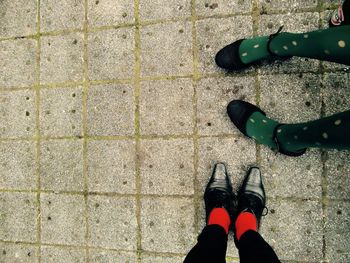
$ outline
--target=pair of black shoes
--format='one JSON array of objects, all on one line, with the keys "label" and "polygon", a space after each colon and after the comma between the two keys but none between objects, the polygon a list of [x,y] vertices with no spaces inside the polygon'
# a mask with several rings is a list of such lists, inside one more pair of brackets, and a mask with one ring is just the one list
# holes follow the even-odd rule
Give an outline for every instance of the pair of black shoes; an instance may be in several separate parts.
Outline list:
[{"label": "pair of black shoes", "polygon": [[229,177],[227,171],[225,164],[221,163],[217,163],[214,167],[213,172],[205,191],[204,196],[206,211],[206,220],[208,223],[208,218],[211,211],[215,208],[225,208],[229,214],[231,219],[231,224],[230,228],[235,232],[234,225],[237,217],[240,213],[245,211],[253,213],[255,216],[259,225],[266,203],[266,197],[261,174],[259,168],[255,167],[251,167],[248,171],[239,190],[237,196],[233,191],[232,185]]}]

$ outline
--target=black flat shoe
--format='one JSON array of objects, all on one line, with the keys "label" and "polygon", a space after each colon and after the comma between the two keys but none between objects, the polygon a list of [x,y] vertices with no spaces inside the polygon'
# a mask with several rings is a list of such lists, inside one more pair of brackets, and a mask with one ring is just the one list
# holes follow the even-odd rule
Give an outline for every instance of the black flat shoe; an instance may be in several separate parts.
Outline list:
[{"label": "black flat shoe", "polygon": [[347,26],[350,25],[350,0],[346,0],[342,5],[340,5],[338,9],[334,11],[329,21],[329,27]]},{"label": "black flat shoe", "polygon": [[[265,112],[264,112],[259,108],[254,105],[244,101],[240,100],[233,100],[228,104],[227,108],[227,112],[231,120],[236,127],[247,137],[251,138],[246,132],[246,124],[250,116],[255,112],[259,112],[266,116]],[[274,141],[276,142],[276,149],[272,149],[280,153],[288,156],[295,157],[303,155],[306,151],[306,149],[303,149],[297,152],[290,152],[282,148],[277,138],[277,130],[284,124],[280,124],[275,127],[273,134]]]},{"label": "black flat shoe", "polygon": [[225,208],[229,214],[232,222],[235,214],[236,201],[236,197],[233,191],[231,182],[227,172],[225,164],[221,163],[217,163],[214,167],[212,175],[207,185],[204,195],[205,206],[206,212],[206,222],[208,221],[208,217],[211,211],[215,208]]}]

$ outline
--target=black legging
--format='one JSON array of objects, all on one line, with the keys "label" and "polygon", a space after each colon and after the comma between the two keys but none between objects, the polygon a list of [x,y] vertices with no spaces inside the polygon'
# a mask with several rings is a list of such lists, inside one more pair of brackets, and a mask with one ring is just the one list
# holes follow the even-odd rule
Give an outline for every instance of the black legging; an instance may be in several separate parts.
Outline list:
[{"label": "black legging", "polygon": [[[184,263],[225,263],[228,237],[223,228],[217,225],[212,225],[205,227],[200,235],[199,235],[197,244],[194,246],[185,259]],[[238,243],[239,254],[241,263],[281,263],[271,246],[264,240],[258,232],[252,231],[248,231],[242,235]]]}]

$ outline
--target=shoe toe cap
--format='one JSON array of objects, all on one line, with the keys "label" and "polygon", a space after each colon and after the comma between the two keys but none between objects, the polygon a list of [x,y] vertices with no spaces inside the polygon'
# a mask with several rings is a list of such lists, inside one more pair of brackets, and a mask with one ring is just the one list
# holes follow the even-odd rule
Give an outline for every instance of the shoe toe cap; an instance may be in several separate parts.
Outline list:
[{"label": "shoe toe cap", "polygon": [[240,59],[238,54],[240,42],[244,40],[240,40],[226,46],[219,51],[216,55],[215,59],[216,63],[218,66],[227,70],[240,70],[246,68],[246,65],[242,63],[241,59]]}]

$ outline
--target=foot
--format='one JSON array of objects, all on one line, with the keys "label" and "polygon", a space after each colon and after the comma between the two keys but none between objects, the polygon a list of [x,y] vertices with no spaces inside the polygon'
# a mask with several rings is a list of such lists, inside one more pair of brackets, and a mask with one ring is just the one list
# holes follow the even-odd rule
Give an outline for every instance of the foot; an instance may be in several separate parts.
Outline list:
[{"label": "foot", "polygon": [[334,27],[339,26],[350,25],[350,0],[346,0],[343,4],[344,5],[340,5],[338,9],[333,12],[332,16],[329,21],[329,27]]},{"label": "foot", "polygon": [[208,222],[208,218],[211,211],[215,208],[223,208],[227,211],[230,216],[231,222],[233,222],[234,210],[236,201],[236,197],[232,190],[232,185],[227,172],[225,164],[221,163],[216,163],[212,175],[208,183],[204,194],[204,198],[206,211],[206,222]]}]

